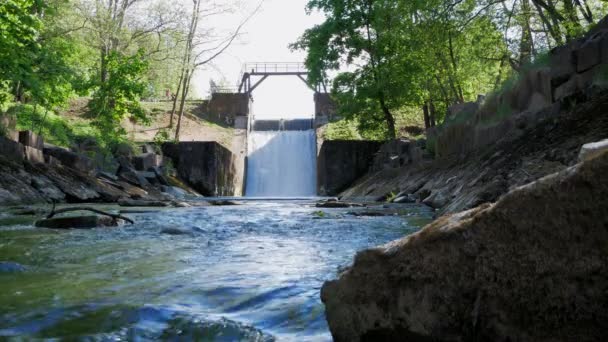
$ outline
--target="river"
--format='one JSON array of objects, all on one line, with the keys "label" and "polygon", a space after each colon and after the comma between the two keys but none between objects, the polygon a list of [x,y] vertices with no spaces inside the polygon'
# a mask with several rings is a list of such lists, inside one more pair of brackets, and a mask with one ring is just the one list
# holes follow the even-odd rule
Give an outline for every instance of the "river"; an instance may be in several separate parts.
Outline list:
[{"label": "river", "polygon": [[[430,221],[432,213],[428,208],[407,204],[396,210],[399,215],[375,217],[350,215],[348,209],[317,209],[309,202],[247,202],[243,205],[162,209],[129,214],[137,223],[120,227],[62,231],[34,228],[28,216],[13,217],[5,207],[0,217],[0,339],[8,337],[35,338],[83,338],[95,340],[166,340],[189,339],[227,341],[243,340],[248,341],[331,341],[319,293],[323,281],[336,277],[338,271],[350,263],[358,250],[384,243],[415,231]],[[182,232],[178,236],[161,232],[168,229],[173,233]]]}]

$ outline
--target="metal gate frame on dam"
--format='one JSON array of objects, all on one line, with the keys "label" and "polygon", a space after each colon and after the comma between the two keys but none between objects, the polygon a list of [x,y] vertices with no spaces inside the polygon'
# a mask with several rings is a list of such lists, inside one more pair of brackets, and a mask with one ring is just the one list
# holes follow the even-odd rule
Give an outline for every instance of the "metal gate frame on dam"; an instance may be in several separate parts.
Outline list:
[{"label": "metal gate frame on dam", "polygon": [[[315,129],[317,160],[317,195],[324,196],[336,195],[366,173],[379,147],[379,142],[359,141],[323,141],[323,131],[328,123],[339,120],[336,105],[323,84],[313,86],[307,81],[308,71],[302,63],[249,63],[244,65],[238,88],[230,89],[212,89],[211,96],[205,106],[206,116],[235,129],[230,149],[216,142],[181,142],[177,144],[164,144],[163,151],[174,161],[179,175],[204,196],[241,196],[245,195],[247,168],[247,145],[249,132],[256,131],[301,130]],[[270,76],[288,76],[300,78],[314,93],[314,116],[309,119],[283,120],[256,120],[251,110],[253,101],[252,92]]]}]

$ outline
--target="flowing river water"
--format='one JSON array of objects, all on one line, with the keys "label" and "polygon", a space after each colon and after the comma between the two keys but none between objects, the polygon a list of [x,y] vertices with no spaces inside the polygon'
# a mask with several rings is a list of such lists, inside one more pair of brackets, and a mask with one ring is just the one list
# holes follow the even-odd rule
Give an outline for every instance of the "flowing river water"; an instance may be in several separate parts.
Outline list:
[{"label": "flowing river water", "polygon": [[395,216],[354,216],[351,209],[317,209],[308,202],[247,202],[243,205],[161,209],[129,214],[137,223],[116,228],[100,228],[89,230],[54,230],[34,228],[28,216],[13,217],[5,207],[0,215],[0,338],[21,338],[105,340],[160,340],[255,341],[279,340],[298,341],[331,341],[319,293],[323,281],[336,277],[338,271],[349,264],[358,250],[384,243],[415,231],[431,220],[432,212],[422,206],[406,205],[392,209]]}]

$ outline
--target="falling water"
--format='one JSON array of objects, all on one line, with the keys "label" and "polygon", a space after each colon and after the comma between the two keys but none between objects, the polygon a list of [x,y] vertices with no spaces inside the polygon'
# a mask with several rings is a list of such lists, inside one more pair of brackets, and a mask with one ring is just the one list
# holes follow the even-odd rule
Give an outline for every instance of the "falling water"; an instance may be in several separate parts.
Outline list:
[{"label": "falling water", "polygon": [[314,129],[304,131],[250,131],[248,138],[248,151],[247,174],[246,195],[252,197],[299,197],[316,195],[316,138]]}]

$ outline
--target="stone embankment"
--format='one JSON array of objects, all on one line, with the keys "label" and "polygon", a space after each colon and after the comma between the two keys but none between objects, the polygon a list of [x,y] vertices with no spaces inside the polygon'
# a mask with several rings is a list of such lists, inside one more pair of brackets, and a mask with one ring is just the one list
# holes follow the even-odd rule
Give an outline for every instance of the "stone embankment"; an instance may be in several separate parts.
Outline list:
[{"label": "stone embankment", "polygon": [[608,226],[608,142],[586,145],[581,154],[583,162],[519,188],[514,189],[494,204],[485,204],[471,210],[442,217],[416,233],[380,247],[358,252],[354,264],[340,275],[338,280],[326,282],[321,291],[331,332],[336,341],[416,340],[427,341],[600,341],[605,339],[608,319],[608,260],[607,256]]},{"label": "stone embankment", "polygon": [[98,169],[94,161],[86,156],[61,147],[45,144],[43,138],[29,131],[15,132],[10,130],[5,138],[0,135],[0,205],[10,205],[53,202],[81,203],[86,202],[117,202],[121,200],[158,201],[174,201],[190,194],[197,195],[193,190],[178,187],[181,183],[166,172],[167,160],[154,152],[150,146],[143,146],[141,152],[135,155],[129,150],[117,154],[111,171]]},{"label": "stone embankment", "polygon": [[524,72],[513,87],[480,103],[463,104],[452,108],[445,124],[429,132],[425,154],[411,141],[394,141],[381,148],[369,173],[341,195],[342,200],[375,200],[399,202],[420,202],[437,209],[441,217],[418,232],[383,246],[359,252],[352,265],[340,274],[338,279],[324,283],[321,294],[331,332],[336,341],[605,341],[608,318],[608,80],[608,16],[584,37],[551,51],[548,65]]},{"label": "stone embankment", "polygon": [[497,95],[489,96],[482,104],[466,103],[452,107],[444,124],[429,131],[425,154],[415,142],[394,141],[383,146],[374,161],[369,173],[343,192],[341,198],[348,200],[363,200],[368,201],[394,199],[407,202],[416,201],[424,203],[444,213],[469,209],[486,202],[493,202],[510,190],[577,163],[577,152],[584,143],[604,139],[608,134],[608,117],[605,113],[608,107],[608,16],[585,36],[567,45],[553,49],[549,55],[547,65],[534,67],[524,72],[514,85]]}]

